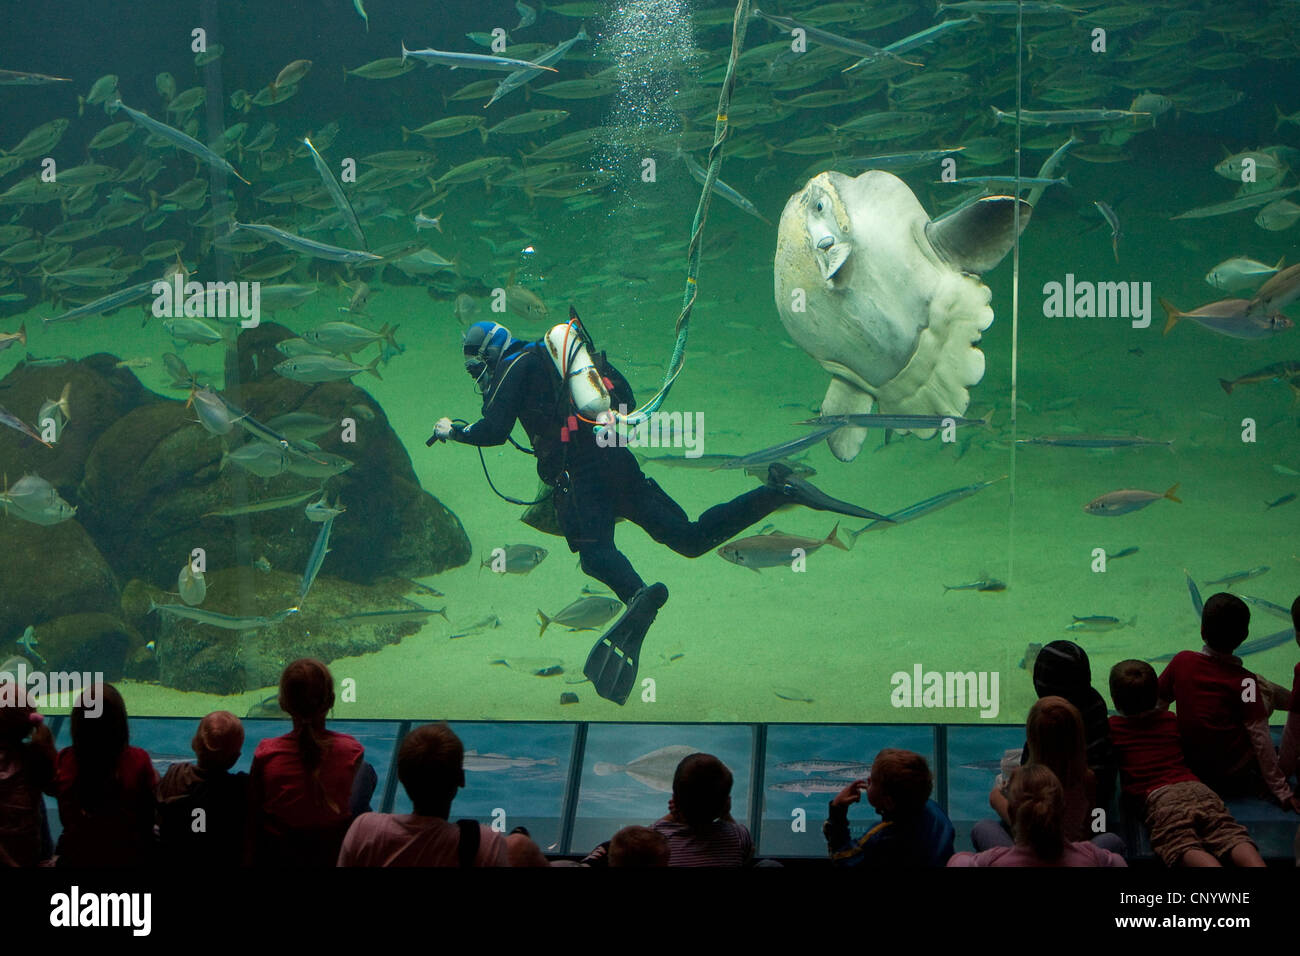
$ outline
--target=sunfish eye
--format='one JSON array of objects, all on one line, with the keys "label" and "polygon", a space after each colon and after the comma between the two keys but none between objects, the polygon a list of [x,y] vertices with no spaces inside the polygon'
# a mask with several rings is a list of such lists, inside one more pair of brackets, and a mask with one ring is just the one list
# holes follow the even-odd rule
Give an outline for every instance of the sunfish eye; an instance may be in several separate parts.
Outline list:
[{"label": "sunfish eye", "polygon": [[820,212],[823,211],[823,202],[818,201],[815,207],[816,211]]}]

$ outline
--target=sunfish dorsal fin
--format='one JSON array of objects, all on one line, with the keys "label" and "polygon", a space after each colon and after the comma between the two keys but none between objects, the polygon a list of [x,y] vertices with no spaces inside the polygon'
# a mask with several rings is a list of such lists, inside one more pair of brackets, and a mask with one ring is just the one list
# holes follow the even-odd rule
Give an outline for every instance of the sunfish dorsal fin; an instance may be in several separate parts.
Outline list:
[{"label": "sunfish dorsal fin", "polygon": [[942,259],[965,272],[981,274],[994,268],[1012,248],[1016,240],[1015,217],[1018,203],[1020,214],[1019,228],[1022,233],[1029,221],[1033,208],[1029,203],[1010,196],[990,196],[925,225],[925,233],[933,248]]}]

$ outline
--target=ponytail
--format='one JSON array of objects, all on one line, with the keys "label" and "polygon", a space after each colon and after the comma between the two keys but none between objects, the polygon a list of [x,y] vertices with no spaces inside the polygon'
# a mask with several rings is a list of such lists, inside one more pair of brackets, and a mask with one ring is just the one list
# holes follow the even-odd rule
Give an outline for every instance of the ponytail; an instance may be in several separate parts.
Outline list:
[{"label": "ponytail", "polygon": [[1021,767],[1013,774],[1009,790],[1009,808],[1016,845],[1029,847],[1043,862],[1056,862],[1063,855],[1066,843],[1064,826],[1065,822],[1064,791],[1058,778],[1049,768],[1041,764],[1028,764]]},{"label": "ponytail", "polygon": [[318,660],[305,658],[294,661],[285,668],[280,681],[280,707],[293,718],[302,764],[309,773],[317,800],[336,813],[340,810],[337,804],[326,792],[320,778],[322,764],[330,746],[329,738],[323,734],[324,717],[333,706],[335,700],[332,677],[327,667]]}]

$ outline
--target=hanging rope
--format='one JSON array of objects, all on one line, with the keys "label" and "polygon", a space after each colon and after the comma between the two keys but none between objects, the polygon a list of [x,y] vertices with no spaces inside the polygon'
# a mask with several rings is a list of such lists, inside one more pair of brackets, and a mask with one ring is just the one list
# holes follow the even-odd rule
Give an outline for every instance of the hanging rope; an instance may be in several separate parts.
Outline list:
[{"label": "hanging rope", "polygon": [[751,0],[738,0],[733,26],[732,45],[718,104],[714,140],[710,149],[706,178],[693,222],[687,258],[687,269],[682,308],[675,326],[676,339],[671,360],[660,390],[641,408],[629,414],[616,416],[616,423],[634,428],[661,407],[684,364],[690,319],[698,292],[697,280],[704,227],[722,160],[722,146],[729,129],[728,116],[735,80],[735,69],[742,47],[750,15]]}]

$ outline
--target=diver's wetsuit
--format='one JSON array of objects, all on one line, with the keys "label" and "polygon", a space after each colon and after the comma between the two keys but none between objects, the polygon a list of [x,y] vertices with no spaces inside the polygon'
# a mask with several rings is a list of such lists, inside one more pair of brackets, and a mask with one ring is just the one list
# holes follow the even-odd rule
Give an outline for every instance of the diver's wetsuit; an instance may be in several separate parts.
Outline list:
[{"label": "diver's wetsuit", "polygon": [[[517,343],[503,354],[484,397],[483,418],[470,426],[453,426],[452,440],[478,446],[503,445],[518,419],[528,434],[535,453],[539,477],[552,488],[558,521],[571,550],[580,554],[583,571],[607,585],[626,604],[645,583],[628,560],[613,544],[616,519],[624,517],[643,528],[653,539],[686,556],[699,557],[783,505],[792,503],[782,492],[763,486],[707,510],[694,523],[674,500],[642,472],[634,455],[625,447],[600,447],[591,424],[575,418],[567,420],[569,399],[548,352],[540,343]],[[634,407],[631,388],[621,374],[606,363],[603,368],[613,404]]]}]

